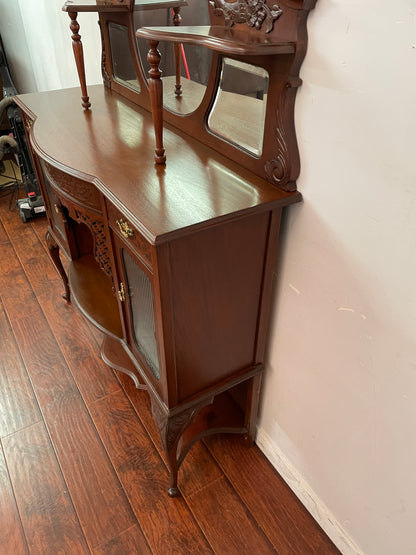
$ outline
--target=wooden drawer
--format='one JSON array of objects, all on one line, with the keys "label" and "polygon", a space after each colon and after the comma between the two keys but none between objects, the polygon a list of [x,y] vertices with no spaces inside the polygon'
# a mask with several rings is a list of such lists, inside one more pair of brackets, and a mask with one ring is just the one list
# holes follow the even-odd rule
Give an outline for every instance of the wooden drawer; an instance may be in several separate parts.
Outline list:
[{"label": "wooden drawer", "polygon": [[123,237],[125,241],[129,246],[132,249],[137,253],[150,270],[152,266],[151,251],[151,245],[143,236],[127,219],[122,213],[109,202],[107,200],[108,218],[109,224],[112,229],[119,237]]},{"label": "wooden drawer", "polygon": [[92,210],[103,216],[101,201],[101,195],[94,185],[74,177],[56,168],[50,164],[42,160],[41,163],[42,169],[51,186],[59,196],[66,198],[73,204],[85,209]]}]

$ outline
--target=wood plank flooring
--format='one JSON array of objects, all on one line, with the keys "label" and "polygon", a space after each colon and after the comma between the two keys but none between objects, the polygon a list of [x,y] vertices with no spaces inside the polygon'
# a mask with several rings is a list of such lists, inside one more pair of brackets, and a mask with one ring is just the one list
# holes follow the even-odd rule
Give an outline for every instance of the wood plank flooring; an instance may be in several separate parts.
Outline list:
[{"label": "wood plank flooring", "polygon": [[41,218],[22,223],[16,210],[9,212],[7,196],[0,201],[0,554],[171,554],[332,554],[339,553],[257,448],[246,449],[237,437],[217,437],[193,446],[179,473],[181,497],[172,499],[167,496],[168,475],[146,391],[138,390],[127,376],[110,370],[99,357],[100,334],[89,325],[76,310],[62,299],[63,286],[49,259],[44,241],[47,219]]}]

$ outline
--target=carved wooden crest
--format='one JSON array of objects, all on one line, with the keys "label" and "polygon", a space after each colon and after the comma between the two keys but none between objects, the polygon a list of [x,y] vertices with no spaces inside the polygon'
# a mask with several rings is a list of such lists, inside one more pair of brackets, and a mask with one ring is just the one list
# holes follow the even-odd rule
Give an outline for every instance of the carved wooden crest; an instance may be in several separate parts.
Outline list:
[{"label": "carved wooden crest", "polygon": [[270,9],[265,0],[238,0],[232,3],[222,0],[210,0],[209,4],[213,7],[215,16],[225,17],[225,25],[230,26],[240,23],[245,23],[250,27],[260,30],[264,25],[266,34],[272,31],[275,20],[279,18],[282,13],[282,9],[275,3]]}]

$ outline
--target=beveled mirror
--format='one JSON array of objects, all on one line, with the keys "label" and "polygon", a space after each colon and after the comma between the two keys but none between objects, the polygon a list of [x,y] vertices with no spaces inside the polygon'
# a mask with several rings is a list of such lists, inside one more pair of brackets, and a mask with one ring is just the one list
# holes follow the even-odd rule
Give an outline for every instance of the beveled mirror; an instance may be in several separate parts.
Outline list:
[{"label": "beveled mirror", "polygon": [[214,103],[208,118],[208,127],[216,135],[257,157],[261,156],[262,150],[269,78],[267,71],[260,67],[223,57],[220,81]]},{"label": "beveled mirror", "polygon": [[139,93],[141,89],[137,76],[130,48],[128,36],[128,31],[126,26],[110,22],[108,24],[108,31],[111,48],[111,57],[112,61],[113,77],[115,81]]},{"label": "beveled mirror", "polygon": [[[164,92],[164,105],[168,110],[181,115],[190,114],[198,108],[204,96],[211,67],[212,52],[205,48],[188,44],[176,45],[164,42],[159,42],[158,49],[161,55],[160,69],[162,73],[162,77]],[[133,15],[135,28],[156,26],[175,26],[174,10],[169,8],[165,10],[142,11],[134,11]],[[208,4],[208,0],[192,0],[189,5],[180,8],[181,26],[204,25],[209,25],[210,21]],[[147,57],[149,46],[145,39],[136,38],[139,56],[146,75],[149,68]],[[180,64],[180,80],[177,79],[176,70],[176,63]],[[179,80],[180,88],[176,85]]]}]

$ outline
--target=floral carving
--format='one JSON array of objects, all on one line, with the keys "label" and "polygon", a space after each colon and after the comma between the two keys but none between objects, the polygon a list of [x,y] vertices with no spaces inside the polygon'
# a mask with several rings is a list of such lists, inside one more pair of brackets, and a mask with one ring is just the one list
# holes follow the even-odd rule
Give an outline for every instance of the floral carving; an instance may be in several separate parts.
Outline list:
[{"label": "floral carving", "polygon": [[[167,454],[174,449],[176,449],[177,443],[187,427],[197,416],[201,409],[205,406],[212,404],[213,398],[206,398],[192,406],[173,415],[169,415],[155,399],[151,396],[151,403],[152,413],[158,427],[161,437],[163,446]],[[179,453],[174,453],[173,456],[179,455]]]},{"label": "floral carving", "polygon": [[288,127],[285,119],[285,115],[288,111],[286,104],[287,102],[287,94],[289,89],[299,87],[302,82],[300,78],[290,78],[280,94],[277,109],[277,126],[275,132],[278,150],[276,157],[266,162],[265,167],[265,171],[268,181],[272,183],[281,189],[288,192],[292,192],[296,191],[296,183],[291,176],[291,159],[293,159],[290,154],[288,145],[290,141],[288,134]]},{"label": "floral carving", "polygon": [[91,217],[78,209],[75,209],[73,213],[74,219],[80,223],[84,223],[92,232],[94,240],[94,256],[103,271],[113,280],[112,273],[111,262],[109,254],[108,244],[103,221]]},{"label": "floral carving", "polygon": [[282,13],[282,9],[275,3],[270,9],[265,0],[237,0],[236,2],[230,3],[225,0],[210,0],[209,4],[213,7],[215,16],[221,16],[225,17],[225,25],[230,26],[240,23],[245,23],[250,27],[260,30],[264,24],[266,33],[272,31],[275,20],[279,18]]},{"label": "floral carving", "polygon": [[101,212],[100,196],[96,188],[90,183],[82,181],[74,177],[59,170],[46,162],[42,165],[47,178],[58,192],[64,192],[69,198],[77,203]]}]

